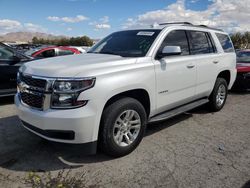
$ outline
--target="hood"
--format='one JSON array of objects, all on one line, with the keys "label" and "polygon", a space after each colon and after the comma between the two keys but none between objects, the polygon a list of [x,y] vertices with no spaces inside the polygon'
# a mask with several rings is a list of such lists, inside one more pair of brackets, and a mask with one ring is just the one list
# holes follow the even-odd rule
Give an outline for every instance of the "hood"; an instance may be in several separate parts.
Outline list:
[{"label": "hood", "polygon": [[237,72],[250,72],[250,63],[243,63],[239,62],[238,64],[237,62]]},{"label": "hood", "polygon": [[25,63],[20,69],[20,71],[29,74],[38,76],[55,77],[73,77],[78,76],[80,77],[95,76],[106,70],[122,66],[125,66],[136,63],[136,58],[125,58],[120,56],[104,54],[100,54],[86,53],[88,54],[73,55],[61,56],[57,57],[38,60],[35,60],[31,62]]}]

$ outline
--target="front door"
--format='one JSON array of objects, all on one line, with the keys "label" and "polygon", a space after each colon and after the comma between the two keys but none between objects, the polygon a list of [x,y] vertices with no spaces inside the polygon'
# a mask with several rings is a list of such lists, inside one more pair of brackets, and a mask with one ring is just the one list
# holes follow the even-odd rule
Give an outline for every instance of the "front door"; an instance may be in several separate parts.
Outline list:
[{"label": "front door", "polygon": [[159,47],[158,53],[161,52],[164,46],[179,46],[181,49],[181,54],[177,55],[170,55],[160,59],[154,61],[155,65],[156,78],[157,86],[156,92],[157,100],[157,108],[159,109],[158,113],[192,101],[195,95],[196,85],[196,65],[194,61],[193,63],[193,58],[189,55],[190,53],[187,37],[186,31],[182,30],[175,30],[170,32],[169,32],[162,43],[160,49]]},{"label": "front door", "polygon": [[23,63],[21,58],[17,57],[14,51],[8,47],[2,44],[0,44],[0,95],[7,95],[14,94],[16,91],[16,78],[18,70],[21,64]]}]

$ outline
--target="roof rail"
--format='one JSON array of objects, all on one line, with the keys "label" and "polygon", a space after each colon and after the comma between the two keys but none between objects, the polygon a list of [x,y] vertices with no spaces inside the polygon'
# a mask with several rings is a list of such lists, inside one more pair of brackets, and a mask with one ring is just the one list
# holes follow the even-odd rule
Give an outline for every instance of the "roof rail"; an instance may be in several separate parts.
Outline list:
[{"label": "roof rail", "polygon": [[210,29],[220,31],[224,31],[221,29],[219,29],[207,26],[208,25],[193,25],[192,23],[188,22],[171,22],[167,23],[161,23],[157,25],[163,26],[164,25],[168,25],[181,24],[186,26],[199,27],[199,28],[203,27],[204,29],[204,27]]},{"label": "roof rail", "polygon": [[206,28],[215,30],[220,31],[224,31],[221,29],[210,27],[206,25],[196,25],[194,26],[202,27],[206,27]]},{"label": "roof rail", "polygon": [[158,25],[165,25],[178,24],[192,25],[194,25],[192,23],[188,22],[169,22],[165,23],[161,23]]}]

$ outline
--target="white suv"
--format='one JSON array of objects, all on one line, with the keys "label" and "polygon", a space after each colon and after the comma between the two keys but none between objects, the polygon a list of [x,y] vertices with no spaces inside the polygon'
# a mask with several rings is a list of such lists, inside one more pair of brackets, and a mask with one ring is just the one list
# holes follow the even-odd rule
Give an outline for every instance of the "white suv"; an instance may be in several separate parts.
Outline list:
[{"label": "white suv", "polygon": [[142,140],[147,123],[161,121],[207,103],[212,111],[220,111],[225,103],[228,91],[234,83],[236,75],[236,56],[230,37],[223,31],[203,26],[197,26],[187,23],[166,23],[147,28],[121,31],[113,33],[102,40],[89,50],[87,54],[66,56],[40,60],[24,64],[19,70],[18,79],[18,92],[15,97],[15,103],[18,110],[18,114],[24,127],[43,138],[53,141],[78,144],[85,143],[92,153],[96,151],[97,145],[106,153],[113,156],[123,156],[134,150]]}]

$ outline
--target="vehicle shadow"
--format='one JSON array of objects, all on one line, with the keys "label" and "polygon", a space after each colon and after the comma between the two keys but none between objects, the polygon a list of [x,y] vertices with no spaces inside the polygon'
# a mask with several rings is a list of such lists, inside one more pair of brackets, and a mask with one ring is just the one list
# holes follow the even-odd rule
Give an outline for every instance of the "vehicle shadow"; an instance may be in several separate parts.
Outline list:
[{"label": "vehicle shadow", "polygon": [[[101,163],[105,161],[114,160],[114,158],[109,157],[100,152],[94,155],[87,155],[82,149],[82,145],[64,144],[47,141],[31,133],[21,126],[21,124],[17,116],[9,116],[11,117],[0,118],[0,167],[11,170],[20,171],[24,171],[45,172],[54,170],[71,169],[77,168],[91,163]],[[174,125],[191,117],[192,117],[192,114],[186,113],[162,122],[153,124],[149,124],[145,135],[146,137],[156,133],[164,129]]]},{"label": "vehicle shadow", "polygon": [[168,128],[188,119],[188,118],[192,117],[192,114],[190,113],[184,113],[182,114],[181,114],[172,118],[162,121],[155,123],[151,123],[147,125],[147,129],[145,135],[146,136],[144,137],[149,136],[162,130]]},{"label": "vehicle shadow", "polygon": [[246,91],[229,91],[229,94],[232,95],[249,95],[250,94],[250,90]]},{"label": "vehicle shadow", "polygon": [[101,153],[97,153],[96,155],[88,156],[82,149],[82,145],[65,144],[52,142],[47,141],[31,133],[21,126],[21,124],[17,116],[10,116],[12,117],[0,118],[0,167],[12,170],[23,171],[39,171],[39,172],[64,169],[70,169],[78,167],[83,165],[87,163],[96,163],[105,161],[113,159]]},{"label": "vehicle shadow", "polygon": [[9,96],[7,97],[0,97],[0,105],[2,105],[13,104],[14,102],[14,96]]}]

